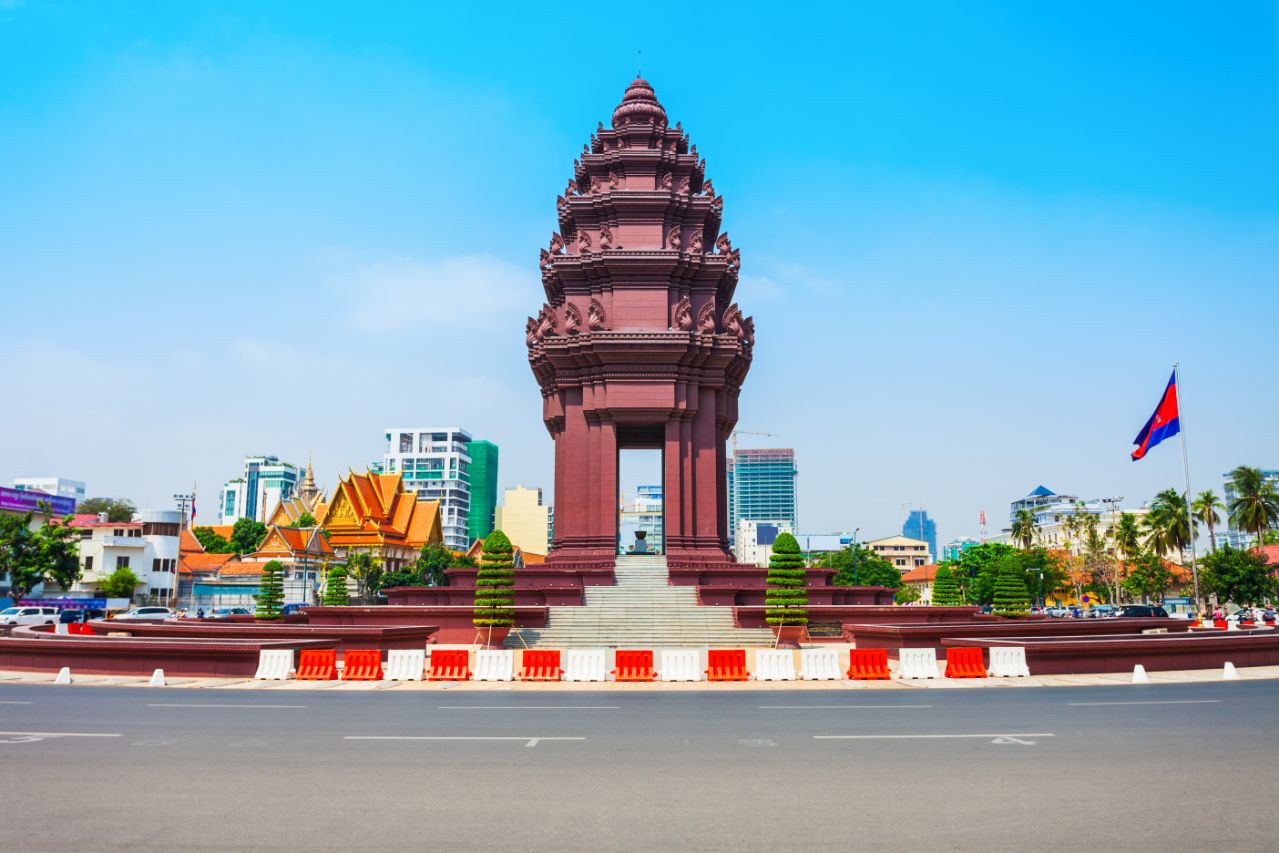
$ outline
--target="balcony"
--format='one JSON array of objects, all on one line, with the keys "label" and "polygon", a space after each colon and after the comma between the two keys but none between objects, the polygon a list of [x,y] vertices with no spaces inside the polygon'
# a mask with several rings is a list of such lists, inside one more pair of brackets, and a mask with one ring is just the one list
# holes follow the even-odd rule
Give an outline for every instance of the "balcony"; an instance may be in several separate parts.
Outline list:
[{"label": "balcony", "polygon": [[145,539],[141,537],[133,537],[109,535],[102,537],[99,541],[105,547],[139,549],[144,548],[147,543]]}]

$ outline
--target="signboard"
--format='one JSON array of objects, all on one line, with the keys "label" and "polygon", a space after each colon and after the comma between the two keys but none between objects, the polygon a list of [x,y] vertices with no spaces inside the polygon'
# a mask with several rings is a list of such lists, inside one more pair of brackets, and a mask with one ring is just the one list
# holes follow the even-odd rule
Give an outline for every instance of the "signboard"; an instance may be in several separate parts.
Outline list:
[{"label": "signboard", "polygon": [[60,496],[49,495],[43,492],[22,490],[5,487],[0,487],[0,510],[4,510],[16,512],[39,511],[39,503],[44,502],[49,504],[53,515],[62,516],[75,513],[76,503],[74,499]]}]

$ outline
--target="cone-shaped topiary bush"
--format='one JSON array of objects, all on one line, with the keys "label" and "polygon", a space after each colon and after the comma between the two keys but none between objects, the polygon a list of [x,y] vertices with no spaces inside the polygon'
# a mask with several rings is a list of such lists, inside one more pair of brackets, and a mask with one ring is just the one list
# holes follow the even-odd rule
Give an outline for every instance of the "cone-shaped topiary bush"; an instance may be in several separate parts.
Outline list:
[{"label": "cone-shaped topiary bush", "polygon": [[259,619],[272,620],[280,618],[284,600],[283,571],[283,564],[277,560],[272,560],[263,565],[260,583],[260,592],[255,595],[256,603],[255,617]]},{"label": "cone-shaped topiary bush", "polygon": [[346,569],[342,566],[337,566],[329,570],[325,590],[323,602],[324,606],[348,606],[349,600]]},{"label": "cone-shaped topiary bush", "polygon": [[943,563],[938,566],[934,579],[931,603],[935,606],[956,606],[962,604],[959,586],[950,567]]},{"label": "cone-shaped topiary bush", "polygon": [[808,621],[806,608],[807,602],[805,564],[797,541],[791,533],[781,533],[774,542],[766,582],[766,620],[768,624],[780,626],[793,625],[806,625]]},{"label": "cone-shaped topiary bush", "polygon": [[514,622],[514,586],[513,547],[507,536],[500,530],[495,530],[484,539],[481,563],[477,573],[473,624],[477,627],[511,627]]},{"label": "cone-shaped topiary bush", "polygon": [[993,611],[1007,615],[1024,615],[1029,609],[1030,604],[1025,579],[1025,573],[1018,558],[1014,555],[1002,558],[999,564],[999,570],[993,600]]}]

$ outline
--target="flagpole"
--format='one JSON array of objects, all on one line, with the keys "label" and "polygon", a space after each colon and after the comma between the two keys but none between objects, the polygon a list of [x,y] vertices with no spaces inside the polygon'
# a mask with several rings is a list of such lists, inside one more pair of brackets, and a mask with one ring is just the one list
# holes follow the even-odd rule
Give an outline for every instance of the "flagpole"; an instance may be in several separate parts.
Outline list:
[{"label": "flagpole", "polygon": [[1202,620],[1199,578],[1197,568],[1197,557],[1196,538],[1197,528],[1196,521],[1191,510],[1192,497],[1184,415],[1181,398],[1181,382],[1178,362],[1173,365],[1177,406],[1185,482],[1187,518],[1191,539],[1192,563],[1191,567],[1194,586],[1195,606]]}]

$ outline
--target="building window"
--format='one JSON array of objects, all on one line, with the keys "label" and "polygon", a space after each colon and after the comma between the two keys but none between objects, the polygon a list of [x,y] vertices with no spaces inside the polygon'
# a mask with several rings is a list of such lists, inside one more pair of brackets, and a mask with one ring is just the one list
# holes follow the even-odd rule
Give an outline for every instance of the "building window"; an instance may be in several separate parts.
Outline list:
[{"label": "building window", "polygon": [[87,573],[93,571],[93,556],[86,556],[84,559],[83,571]]},{"label": "building window", "polygon": [[125,568],[129,568],[130,556],[116,556],[116,569]]},{"label": "building window", "polygon": [[153,560],[152,573],[158,573],[162,571],[161,566],[161,560],[157,558]]}]

